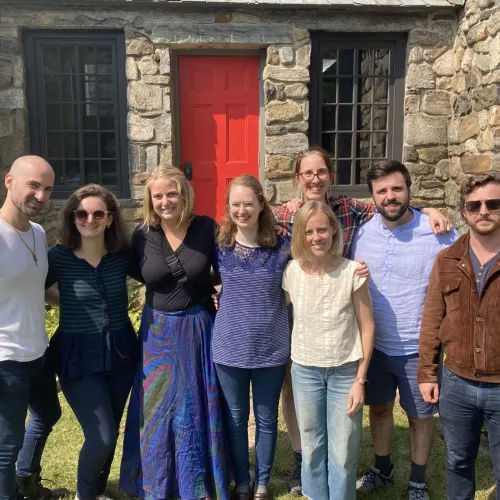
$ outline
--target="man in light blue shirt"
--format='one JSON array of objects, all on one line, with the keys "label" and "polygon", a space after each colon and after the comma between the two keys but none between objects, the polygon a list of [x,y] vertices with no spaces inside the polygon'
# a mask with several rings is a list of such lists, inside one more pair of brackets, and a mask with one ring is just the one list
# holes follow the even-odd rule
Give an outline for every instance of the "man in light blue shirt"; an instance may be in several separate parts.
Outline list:
[{"label": "man in light blue shirt", "polygon": [[394,474],[390,454],[393,425],[393,407],[398,388],[401,406],[408,416],[412,465],[408,493],[410,500],[430,500],[425,483],[425,470],[431,447],[435,406],[427,403],[422,399],[417,380],[417,370],[419,335],[423,308],[429,280],[435,258],[439,251],[451,245],[459,237],[454,229],[446,234],[433,235],[427,216],[409,208],[411,178],[405,166],[398,161],[382,161],[372,166],[368,172],[367,179],[370,191],[378,213],[358,230],[351,249],[351,258],[366,261],[371,274],[369,286],[372,299],[375,324],[375,346],[367,377],[365,401],[370,407],[370,426],[375,452],[375,464],[357,482],[357,492],[369,492],[380,486],[392,483]]}]

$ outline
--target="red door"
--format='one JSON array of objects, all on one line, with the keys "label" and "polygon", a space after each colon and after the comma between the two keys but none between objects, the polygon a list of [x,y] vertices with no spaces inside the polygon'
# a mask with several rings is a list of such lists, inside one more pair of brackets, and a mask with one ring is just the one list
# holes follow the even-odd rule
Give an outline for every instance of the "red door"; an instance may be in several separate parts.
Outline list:
[{"label": "red door", "polygon": [[245,173],[258,177],[259,121],[259,56],[180,56],[179,61],[180,143],[182,168],[192,165],[192,183],[195,193],[195,213],[211,216],[220,222],[224,216],[226,187],[232,178]]}]

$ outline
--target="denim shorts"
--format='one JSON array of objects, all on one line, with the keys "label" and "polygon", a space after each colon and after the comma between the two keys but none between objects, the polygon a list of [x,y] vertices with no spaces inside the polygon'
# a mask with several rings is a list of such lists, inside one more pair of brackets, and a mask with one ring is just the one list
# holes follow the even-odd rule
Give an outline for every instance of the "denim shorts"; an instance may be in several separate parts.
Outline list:
[{"label": "denim shorts", "polygon": [[400,404],[404,411],[411,417],[422,419],[428,418],[437,413],[436,405],[427,403],[423,400],[417,379],[417,373],[418,353],[405,356],[389,356],[374,348],[368,371],[365,393],[365,405],[376,405],[388,403],[394,400],[398,388]]}]

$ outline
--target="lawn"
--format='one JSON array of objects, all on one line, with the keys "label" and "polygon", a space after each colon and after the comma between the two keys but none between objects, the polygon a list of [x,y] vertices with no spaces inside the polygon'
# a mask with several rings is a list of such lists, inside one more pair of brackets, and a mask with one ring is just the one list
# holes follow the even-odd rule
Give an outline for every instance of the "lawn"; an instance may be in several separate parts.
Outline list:
[{"label": "lawn", "polygon": [[[78,454],[83,438],[80,428],[71,410],[61,394],[63,415],[50,437],[43,458],[43,476],[54,481],[59,486],[64,486],[74,492],[76,485],[76,474]],[[395,463],[395,486],[364,497],[368,500],[403,499],[409,470],[406,418],[398,406],[395,417],[396,427],[393,442],[393,459]],[[284,480],[293,460],[284,422],[280,418],[278,443],[271,487],[275,499],[290,500],[297,498],[285,493]],[[445,447],[442,439],[438,421],[436,421],[436,431],[432,454],[428,469],[427,480],[432,500],[440,500],[445,499],[444,457]],[[478,485],[476,499],[491,500],[495,499],[494,488],[494,479],[486,443],[481,446],[480,455],[477,464],[477,479]],[[368,468],[371,464],[373,451],[368,426],[367,412],[365,408],[364,430],[359,467],[360,471]],[[123,499],[127,497],[117,489],[117,483],[121,453],[121,436],[107,490],[107,494],[114,499]]]}]

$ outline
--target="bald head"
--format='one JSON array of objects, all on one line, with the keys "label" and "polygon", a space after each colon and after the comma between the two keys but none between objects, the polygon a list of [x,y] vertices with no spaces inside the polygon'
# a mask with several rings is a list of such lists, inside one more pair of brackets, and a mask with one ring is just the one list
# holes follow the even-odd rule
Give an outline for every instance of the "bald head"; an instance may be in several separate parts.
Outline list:
[{"label": "bald head", "polygon": [[39,156],[30,155],[28,156],[23,156],[15,160],[5,178],[5,185],[8,191],[7,195],[6,204],[11,204],[28,217],[39,215],[38,214],[49,199],[53,188],[55,177],[54,171],[48,162]]}]

